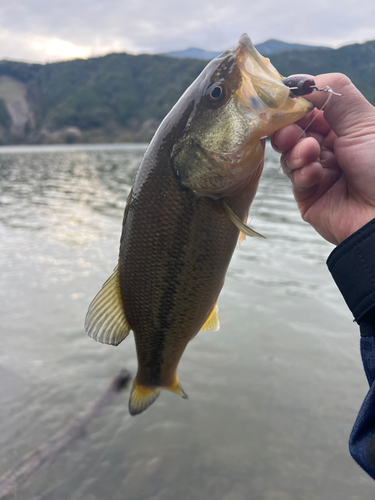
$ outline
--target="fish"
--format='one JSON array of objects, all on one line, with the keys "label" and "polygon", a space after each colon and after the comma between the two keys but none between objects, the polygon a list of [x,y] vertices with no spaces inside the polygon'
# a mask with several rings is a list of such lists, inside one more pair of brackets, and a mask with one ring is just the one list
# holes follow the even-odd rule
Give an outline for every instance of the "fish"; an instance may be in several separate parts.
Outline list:
[{"label": "fish", "polygon": [[313,105],[302,98],[294,96],[282,82],[282,78],[269,60],[258,53],[247,34],[242,34],[236,46],[211,61],[181,97],[159,126],[142,159],[125,207],[118,263],[113,273],[90,304],[85,321],[86,334],[104,344],[119,345],[133,330],[136,347],[138,366],[129,401],[130,415],[139,414],[151,405],[163,389],[188,398],[177,376],[177,367],[187,345],[199,331],[218,330],[220,325],[217,302],[236,243],[248,236],[263,237],[246,225],[249,208],[255,196],[263,167],[266,137],[282,127],[298,120],[312,110]]}]

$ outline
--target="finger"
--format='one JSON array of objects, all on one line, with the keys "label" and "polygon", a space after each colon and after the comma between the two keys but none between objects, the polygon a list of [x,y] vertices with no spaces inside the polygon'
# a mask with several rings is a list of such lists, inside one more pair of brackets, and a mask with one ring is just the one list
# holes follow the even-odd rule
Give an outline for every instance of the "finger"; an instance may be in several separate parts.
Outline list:
[{"label": "finger", "polygon": [[284,127],[271,136],[271,144],[276,151],[282,153],[292,148],[298,140],[307,136],[315,137],[320,144],[325,136],[332,130],[324,118],[323,112],[315,109],[314,110],[296,123]]},{"label": "finger", "polygon": [[306,191],[318,185],[321,180],[323,176],[323,168],[320,162],[316,161],[318,162],[313,162],[299,169],[293,170],[293,176],[292,181],[296,199],[297,201],[302,198],[305,198],[306,194]]},{"label": "finger", "polygon": [[293,171],[292,176],[293,192],[302,215],[334,185],[340,177],[342,172],[333,158],[334,154],[328,151],[322,153],[322,159],[307,166],[300,170]]},{"label": "finger", "polygon": [[278,152],[283,153],[291,149],[296,143],[299,139],[305,137],[305,134],[301,128],[296,124],[292,124],[282,128],[274,134],[271,138],[271,143],[274,149]]},{"label": "finger", "polygon": [[329,95],[329,93],[316,91],[304,97],[307,100],[314,103],[317,108],[321,109],[325,103],[324,116],[327,121],[338,136],[349,135],[359,129],[363,129],[363,122],[371,122],[375,127],[374,108],[351,82],[349,78],[342,74],[338,73],[331,73],[316,76],[314,79],[317,87],[322,88],[329,86],[342,96]]},{"label": "finger", "polygon": [[331,128],[324,117],[324,113],[316,108],[314,110],[300,120],[296,122],[302,129],[308,132],[314,131],[318,132],[322,134],[327,134]]},{"label": "finger", "polygon": [[294,197],[301,212],[302,217],[308,209],[319,197],[319,193],[324,176],[324,170],[320,162],[312,162],[312,163],[303,167],[303,168],[292,171],[287,176],[291,179],[292,183]]},{"label": "finger", "polygon": [[[318,138],[318,142],[320,143],[322,149],[327,150],[328,150],[333,153],[334,149],[334,144],[337,137],[333,130],[330,130],[328,134],[324,137],[322,141],[321,142]],[[335,158],[335,162],[336,164],[336,160]]]},{"label": "finger", "polygon": [[284,172],[288,173],[293,170],[300,169],[318,160],[321,150],[319,142],[313,137],[307,137],[297,142],[294,147],[287,152],[282,155],[281,162]]}]

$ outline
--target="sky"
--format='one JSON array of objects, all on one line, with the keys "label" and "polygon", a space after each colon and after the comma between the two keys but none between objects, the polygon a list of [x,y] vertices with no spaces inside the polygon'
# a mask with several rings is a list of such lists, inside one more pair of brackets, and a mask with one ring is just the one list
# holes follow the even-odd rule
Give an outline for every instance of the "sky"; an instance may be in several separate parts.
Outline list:
[{"label": "sky", "polygon": [[375,2],[371,0],[289,0],[220,0],[212,1],[190,0],[0,0],[0,59],[18,60],[42,63],[104,55],[111,52],[146,53],[159,53],[196,47],[212,51],[223,51],[233,46],[243,32],[247,32],[255,44],[274,38],[288,42],[330,46],[336,48],[340,46],[375,39]]}]

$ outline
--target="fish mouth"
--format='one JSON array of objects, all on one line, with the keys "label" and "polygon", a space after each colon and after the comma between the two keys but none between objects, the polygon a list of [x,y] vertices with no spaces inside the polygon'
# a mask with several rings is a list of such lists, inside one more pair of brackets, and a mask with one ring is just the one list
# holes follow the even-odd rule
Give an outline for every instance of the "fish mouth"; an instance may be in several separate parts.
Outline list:
[{"label": "fish mouth", "polygon": [[253,134],[263,137],[273,134],[277,130],[302,118],[314,108],[313,104],[300,97],[296,97],[290,92],[289,88],[282,83],[282,77],[267,58],[263,57],[254,47],[249,36],[245,33],[241,36],[237,45],[234,49],[242,78],[242,82],[236,93],[236,98],[239,106],[245,114],[250,114],[258,118],[254,127]]}]

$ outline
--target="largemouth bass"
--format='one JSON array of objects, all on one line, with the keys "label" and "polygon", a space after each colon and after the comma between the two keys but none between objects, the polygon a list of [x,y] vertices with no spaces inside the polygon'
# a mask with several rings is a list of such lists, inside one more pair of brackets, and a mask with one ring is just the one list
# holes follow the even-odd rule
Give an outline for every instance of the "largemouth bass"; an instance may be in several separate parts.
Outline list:
[{"label": "largemouth bass", "polygon": [[114,272],[90,305],[85,324],[87,334],[100,342],[117,345],[133,330],[135,339],[139,369],[134,381],[128,408],[132,415],[142,412],[153,402],[162,390],[168,390],[187,398],[177,376],[178,363],[189,341],[201,330],[216,330],[219,326],[217,301],[237,240],[244,235],[261,236],[245,225],[249,208],[256,192],[264,161],[265,138],[280,128],[301,118],[312,109],[312,105],[299,97],[294,97],[270,62],[257,52],[248,36],[244,33],[236,46],[210,62],[200,75],[186,91],[161,124],[143,157],[125,208],[118,264]]}]

